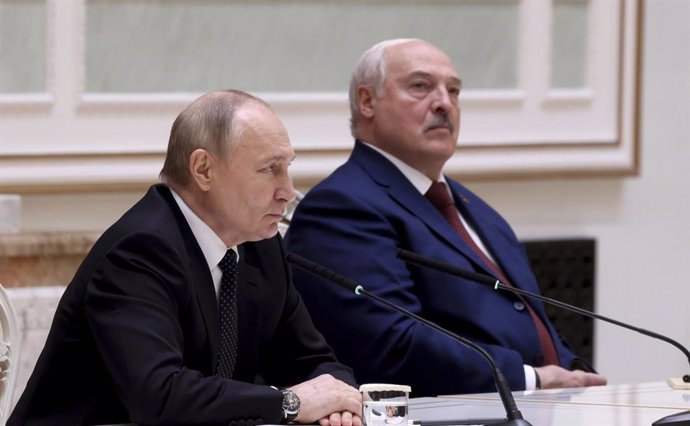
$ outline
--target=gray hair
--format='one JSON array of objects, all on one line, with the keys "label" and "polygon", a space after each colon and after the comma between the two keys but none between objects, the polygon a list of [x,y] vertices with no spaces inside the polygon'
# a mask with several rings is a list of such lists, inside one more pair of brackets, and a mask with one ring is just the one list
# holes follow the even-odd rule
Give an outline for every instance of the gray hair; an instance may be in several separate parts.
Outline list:
[{"label": "gray hair", "polygon": [[244,128],[234,121],[236,113],[244,106],[249,103],[258,103],[270,108],[266,102],[245,92],[237,90],[221,90],[207,93],[198,98],[185,108],[177,117],[172,126],[164,164],[160,174],[161,180],[173,186],[186,187],[190,181],[189,160],[193,151],[197,149],[203,149],[220,158],[224,158],[231,148],[240,142]]},{"label": "gray hair", "polygon": [[416,39],[406,39],[402,38],[382,41],[376,44],[363,53],[356,64],[351,77],[349,89],[349,99],[351,115],[350,122],[351,134],[356,138],[358,137],[356,129],[361,118],[361,113],[358,103],[357,91],[360,86],[366,86],[374,89],[376,96],[382,96],[386,77],[386,51],[389,47],[405,43]]}]

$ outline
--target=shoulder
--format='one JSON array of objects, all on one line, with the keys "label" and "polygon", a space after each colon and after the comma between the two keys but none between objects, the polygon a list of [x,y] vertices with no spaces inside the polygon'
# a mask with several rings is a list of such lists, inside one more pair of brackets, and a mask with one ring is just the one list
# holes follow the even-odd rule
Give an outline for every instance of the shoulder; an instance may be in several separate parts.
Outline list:
[{"label": "shoulder", "polygon": [[177,269],[189,264],[189,258],[203,256],[184,219],[176,216],[173,206],[158,194],[158,189],[154,185],[145,196],[104,232],[94,245],[80,269],[92,271],[102,265],[105,259],[114,265],[144,266],[159,265],[173,266]]},{"label": "shoulder", "polygon": [[463,206],[469,210],[475,211],[479,210],[484,214],[488,214],[500,216],[498,212],[482,198],[467,187],[453,179],[446,177],[446,180],[457,200],[462,203]]},{"label": "shoulder", "polygon": [[262,271],[263,274],[278,270],[284,270],[287,264],[285,260],[286,251],[280,233],[273,237],[259,241],[247,242],[241,244],[239,248],[241,255],[242,261]]}]

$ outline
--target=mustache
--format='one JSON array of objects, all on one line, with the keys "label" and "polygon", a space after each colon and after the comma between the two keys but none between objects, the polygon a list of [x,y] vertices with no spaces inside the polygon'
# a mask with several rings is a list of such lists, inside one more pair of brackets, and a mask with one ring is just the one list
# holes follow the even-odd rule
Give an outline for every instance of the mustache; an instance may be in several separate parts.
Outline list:
[{"label": "mustache", "polygon": [[447,114],[443,113],[436,113],[432,118],[430,122],[425,125],[423,130],[426,131],[441,127],[446,128],[452,133],[454,130],[454,125]]}]

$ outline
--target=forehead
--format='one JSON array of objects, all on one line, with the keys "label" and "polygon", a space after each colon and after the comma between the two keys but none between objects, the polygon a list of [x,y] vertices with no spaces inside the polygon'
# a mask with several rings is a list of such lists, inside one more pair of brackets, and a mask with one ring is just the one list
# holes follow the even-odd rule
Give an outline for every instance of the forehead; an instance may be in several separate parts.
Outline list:
[{"label": "forehead", "polygon": [[386,70],[388,75],[399,77],[410,75],[417,73],[422,74],[428,74],[436,77],[460,81],[454,65],[454,64],[444,52],[436,47],[427,43],[415,40],[389,47],[386,51]]},{"label": "forehead", "polygon": [[241,140],[235,148],[239,151],[250,151],[254,156],[263,157],[292,156],[292,150],[287,132],[283,124],[277,116],[267,107],[259,103],[254,103],[244,106],[241,110],[237,111],[235,117],[236,125],[240,131],[241,136]]}]

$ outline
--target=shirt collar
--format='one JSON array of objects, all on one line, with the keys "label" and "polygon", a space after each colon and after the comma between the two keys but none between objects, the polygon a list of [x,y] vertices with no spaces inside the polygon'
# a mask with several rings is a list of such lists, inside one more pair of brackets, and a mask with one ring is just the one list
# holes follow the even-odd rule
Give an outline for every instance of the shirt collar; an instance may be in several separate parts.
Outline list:
[{"label": "shirt collar", "polygon": [[225,255],[228,249],[232,249],[239,257],[237,246],[230,247],[228,248],[219,236],[200,218],[193,212],[178,193],[171,189],[171,193],[189,225],[195,238],[201,249],[210,270],[216,267]]},{"label": "shirt collar", "polygon": [[[424,174],[391,154],[367,142],[361,140],[359,141],[376,151],[390,161],[410,182],[423,196],[426,193],[434,182]],[[444,175],[441,174],[438,181],[447,185]]]}]

